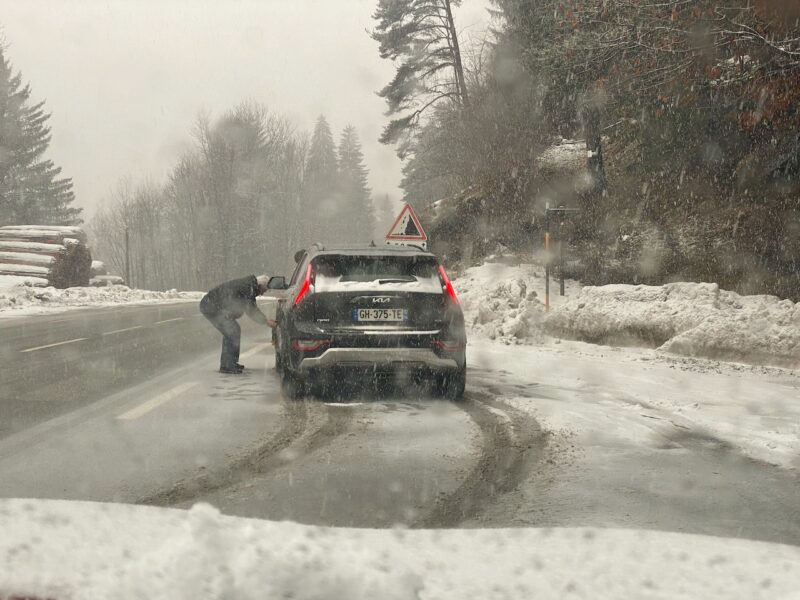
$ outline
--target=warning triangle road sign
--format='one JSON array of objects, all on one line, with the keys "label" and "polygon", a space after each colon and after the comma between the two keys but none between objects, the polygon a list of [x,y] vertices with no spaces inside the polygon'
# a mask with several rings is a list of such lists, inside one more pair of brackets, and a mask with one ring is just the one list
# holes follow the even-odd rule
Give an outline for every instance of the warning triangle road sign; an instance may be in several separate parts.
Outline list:
[{"label": "warning triangle road sign", "polygon": [[424,248],[428,239],[416,214],[410,204],[406,203],[397,218],[387,234],[386,239],[387,243],[395,243],[400,244],[408,242],[416,242],[416,245],[420,245]]}]

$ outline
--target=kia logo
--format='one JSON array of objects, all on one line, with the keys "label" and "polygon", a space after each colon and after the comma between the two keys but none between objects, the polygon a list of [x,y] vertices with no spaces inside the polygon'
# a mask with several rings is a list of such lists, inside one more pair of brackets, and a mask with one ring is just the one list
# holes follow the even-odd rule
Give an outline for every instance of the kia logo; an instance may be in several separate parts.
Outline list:
[{"label": "kia logo", "polygon": [[373,297],[372,300],[373,303],[383,303],[390,302],[392,298],[388,297]]}]

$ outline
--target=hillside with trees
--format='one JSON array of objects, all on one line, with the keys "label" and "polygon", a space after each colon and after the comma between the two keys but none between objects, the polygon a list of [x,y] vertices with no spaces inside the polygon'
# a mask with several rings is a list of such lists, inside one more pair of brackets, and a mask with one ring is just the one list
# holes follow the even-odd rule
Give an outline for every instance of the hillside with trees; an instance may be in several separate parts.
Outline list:
[{"label": "hillside with trees", "polygon": [[73,206],[74,196],[71,179],[61,176],[61,169],[45,156],[51,140],[51,132],[47,123],[51,115],[46,112],[43,101],[33,101],[31,86],[24,82],[21,72],[15,71],[7,55],[7,50],[0,37],[0,225],[20,225],[33,223],[43,225],[72,225],[80,223],[81,209]]},{"label": "hillside with trees", "polygon": [[[461,222],[442,224],[449,237],[480,238],[486,252],[497,242],[527,251],[538,250],[545,203],[582,209],[568,229],[572,255],[580,259],[573,273],[588,283],[622,282],[655,283],[677,279],[713,281],[732,289],[800,298],[800,37],[800,3],[755,1],[644,2],[493,0],[494,32],[487,44],[467,51],[455,40],[448,21],[452,0],[380,0],[375,14],[380,56],[394,61],[398,74],[383,91],[390,114],[403,113],[404,118],[390,121],[387,132],[404,126],[404,138],[383,135],[405,158],[403,186],[407,199],[422,209],[441,199],[462,200]],[[565,140],[581,140],[586,158],[578,171],[554,172],[539,159]],[[552,186],[551,179],[571,175],[571,185]],[[417,60],[423,48],[438,48],[426,62]],[[430,43],[428,31],[443,32],[443,41]],[[450,247],[457,259],[473,255]],[[437,88],[448,93],[430,97]]]}]

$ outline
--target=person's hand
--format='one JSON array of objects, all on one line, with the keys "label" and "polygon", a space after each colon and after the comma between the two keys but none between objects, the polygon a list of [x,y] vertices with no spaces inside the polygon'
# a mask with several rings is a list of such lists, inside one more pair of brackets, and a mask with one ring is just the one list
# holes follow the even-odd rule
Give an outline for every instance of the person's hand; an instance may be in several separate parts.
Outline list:
[{"label": "person's hand", "polygon": [[273,329],[277,326],[277,322],[275,320],[267,319],[267,325],[271,328]]}]

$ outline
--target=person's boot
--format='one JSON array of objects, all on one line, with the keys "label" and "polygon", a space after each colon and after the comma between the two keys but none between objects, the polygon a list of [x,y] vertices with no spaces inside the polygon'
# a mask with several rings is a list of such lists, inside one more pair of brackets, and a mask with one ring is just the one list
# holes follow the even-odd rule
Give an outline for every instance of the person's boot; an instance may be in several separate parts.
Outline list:
[{"label": "person's boot", "polygon": [[244,365],[239,363],[235,363],[236,368],[243,371],[245,368],[245,366]]},{"label": "person's boot", "polygon": [[236,365],[232,366],[223,365],[219,368],[220,373],[231,374],[241,374],[243,369],[239,369]]}]

